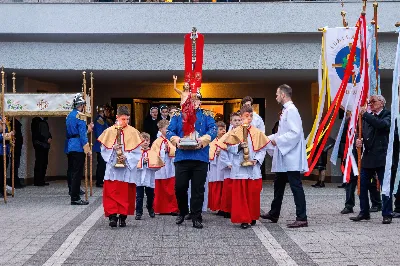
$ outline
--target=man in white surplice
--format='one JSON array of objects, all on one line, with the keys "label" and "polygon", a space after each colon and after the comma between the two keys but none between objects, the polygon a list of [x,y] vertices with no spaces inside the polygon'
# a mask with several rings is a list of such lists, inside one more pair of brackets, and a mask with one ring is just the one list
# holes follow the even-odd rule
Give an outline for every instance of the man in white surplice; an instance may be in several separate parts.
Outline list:
[{"label": "man in white surplice", "polygon": [[296,207],[296,222],[286,225],[291,228],[306,227],[308,226],[306,211],[306,204],[304,192],[301,179],[301,174],[308,171],[308,167],[306,155],[306,148],[301,118],[297,108],[296,108],[291,99],[292,95],[292,88],[285,84],[278,87],[276,94],[276,99],[279,104],[283,105],[283,108],[279,123],[279,127],[277,133],[267,137],[272,141],[268,144],[268,153],[273,156],[271,172],[276,173],[274,184],[274,198],[271,205],[271,210],[266,214],[260,216],[275,223],[278,221],[285,189],[286,183],[289,182],[293,194]]}]

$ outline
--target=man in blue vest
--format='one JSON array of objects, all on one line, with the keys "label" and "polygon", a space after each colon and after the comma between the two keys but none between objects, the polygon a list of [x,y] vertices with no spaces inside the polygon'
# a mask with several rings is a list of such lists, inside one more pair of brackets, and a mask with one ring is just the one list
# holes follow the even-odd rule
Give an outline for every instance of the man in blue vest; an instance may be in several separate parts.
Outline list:
[{"label": "man in blue vest", "polygon": [[86,102],[81,94],[77,94],[73,101],[73,109],[66,118],[67,143],[68,163],[71,181],[71,205],[88,205],[90,202],[80,199],[80,188],[86,155],[92,156],[89,144],[87,134],[93,130],[93,124],[89,125],[88,130],[86,124],[86,117],[83,111],[86,105]]},{"label": "man in blue vest", "polygon": [[97,156],[96,182],[96,187],[103,187],[103,182],[106,166],[106,164],[101,155],[100,144],[101,143],[97,141],[97,139],[103,132],[106,129],[110,126],[107,121],[107,119],[105,116],[105,106],[98,106],[97,109],[98,115],[94,123],[94,129],[93,129],[95,137],[95,142],[93,148],[93,152],[96,152]]},{"label": "man in blue vest", "polygon": [[208,144],[217,136],[217,130],[215,121],[210,111],[207,111],[200,108],[201,102],[201,95],[199,92],[194,101],[194,105],[196,113],[195,129],[199,136],[196,149],[191,150],[181,149],[180,143],[180,139],[184,137],[182,120],[182,116],[180,112],[176,112],[171,118],[167,133],[167,137],[177,148],[175,156],[175,176],[176,180],[175,187],[175,191],[179,210],[179,214],[176,220],[176,224],[180,224],[184,222],[185,215],[189,214],[188,205],[188,193],[189,181],[191,181],[191,195],[190,210],[193,226],[199,229],[203,228],[201,215],[204,198],[205,185],[207,174],[209,159],[209,148]]}]

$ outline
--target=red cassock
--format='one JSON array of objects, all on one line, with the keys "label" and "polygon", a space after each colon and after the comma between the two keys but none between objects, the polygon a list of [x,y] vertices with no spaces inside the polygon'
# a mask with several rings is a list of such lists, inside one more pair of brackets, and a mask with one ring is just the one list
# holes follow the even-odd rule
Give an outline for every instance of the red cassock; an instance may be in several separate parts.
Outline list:
[{"label": "red cassock", "polygon": [[232,203],[232,179],[229,178],[225,178],[223,182],[222,190],[221,207],[221,211],[228,212],[226,213],[231,213]]},{"label": "red cassock", "polygon": [[103,203],[105,215],[107,217],[112,214],[133,215],[135,210],[136,192],[136,185],[133,183],[124,182],[120,181],[115,181],[105,180],[103,187]]},{"label": "red cassock", "polygon": [[155,179],[155,197],[153,207],[155,213],[166,214],[179,212],[176,198],[175,193],[175,177],[164,179]]},{"label": "red cassock", "polygon": [[212,211],[217,211],[222,210],[222,204],[221,206],[222,201],[223,189],[223,181],[216,181],[212,182],[209,182],[208,201],[208,208]]},{"label": "red cassock", "polygon": [[258,220],[260,215],[260,195],[262,188],[262,178],[253,180],[251,179],[232,179],[232,195],[235,195],[232,198],[231,221],[233,223],[250,223],[254,220]]}]

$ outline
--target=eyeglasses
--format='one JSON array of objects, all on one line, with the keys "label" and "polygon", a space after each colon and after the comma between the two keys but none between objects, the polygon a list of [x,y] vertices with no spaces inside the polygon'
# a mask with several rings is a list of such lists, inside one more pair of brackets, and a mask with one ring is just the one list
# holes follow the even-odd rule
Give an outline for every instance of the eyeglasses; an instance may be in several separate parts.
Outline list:
[{"label": "eyeglasses", "polygon": [[369,102],[368,100],[368,105],[371,105],[375,103],[375,102],[379,102],[379,100],[370,100]]}]

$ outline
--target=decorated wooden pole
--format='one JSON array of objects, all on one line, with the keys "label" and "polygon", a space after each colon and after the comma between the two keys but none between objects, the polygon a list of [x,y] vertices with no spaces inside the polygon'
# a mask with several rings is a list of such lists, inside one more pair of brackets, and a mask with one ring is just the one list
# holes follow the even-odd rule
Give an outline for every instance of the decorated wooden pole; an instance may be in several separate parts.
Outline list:
[{"label": "decorated wooden pole", "polygon": [[5,120],[5,112],[4,108],[5,104],[4,100],[5,86],[5,74],[3,66],[2,69],[1,74],[1,78],[2,84],[1,82],[2,90],[1,101],[2,107],[1,105],[2,111],[2,124],[3,144],[3,172],[4,184],[3,188],[4,202],[7,203],[7,199],[6,180],[6,169],[7,171],[6,164],[6,153],[5,130],[6,125]]},{"label": "decorated wooden pole", "polygon": [[[12,197],[14,197],[15,183],[15,143],[16,140],[14,135],[12,138],[11,146],[12,150],[11,156],[12,160],[11,169],[12,190]],[[13,77],[12,76],[13,84],[13,93],[16,93],[16,86],[15,81],[16,83],[16,76],[15,78],[16,73],[14,72],[12,73]],[[14,132],[15,128],[15,117],[13,117],[12,120],[12,129]]]},{"label": "decorated wooden pole", "polygon": [[[88,171],[87,167],[88,161],[88,157],[86,154],[85,159],[85,164],[84,168],[85,176],[85,200],[88,201]],[[86,72],[84,71],[82,72],[83,76],[83,96],[85,100],[86,98]],[[82,111],[85,115],[86,112],[86,106]]]},{"label": "decorated wooden pole", "polygon": [[[94,120],[94,104],[93,106],[94,100],[94,81],[93,72],[91,72],[90,75],[90,80],[91,84],[90,91],[90,98],[91,116],[91,122],[95,121]],[[92,189],[93,191],[93,154],[90,158],[90,196],[94,195],[93,194]],[[93,131],[91,131],[90,136],[90,146],[92,152],[93,150]]]},{"label": "decorated wooden pole", "polygon": [[376,76],[376,85],[375,90],[377,95],[378,94],[379,88],[378,89],[379,83],[379,66],[378,47],[378,4],[376,1],[373,3],[374,13],[374,25],[375,29],[376,51],[375,57],[376,63],[376,72],[375,70]]}]

